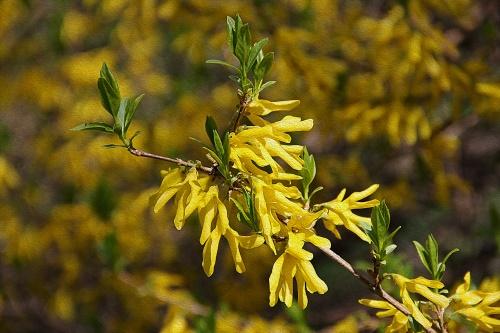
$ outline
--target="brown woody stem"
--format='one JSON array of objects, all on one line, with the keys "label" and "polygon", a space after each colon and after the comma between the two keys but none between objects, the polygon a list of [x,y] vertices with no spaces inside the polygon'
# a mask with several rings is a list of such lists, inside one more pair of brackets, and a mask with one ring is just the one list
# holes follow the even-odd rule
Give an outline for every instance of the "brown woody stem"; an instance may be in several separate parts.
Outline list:
[{"label": "brown woody stem", "polygon": [[137,149],[133,147],[128,147],[128,151],[132,154],[139,157],[143,157],[155,159],[168,162],[174,163],[178,165],[192,168],[193,167],[200,171],[210,174],[214,174],[216,169],[213,167],[209,167],[201,165],[202,164],[186,161],[179,158],[172,158],[154,154],[150,153]]},{"label": "brown woody stem", "polygon": [[351,264],[344,259],[339,255],[330,249],[322,247],[320,250],[343,267],[348,271],[355,277],[364,283],[369,287],[371,291],[389,303],[402,313],[406,315],[412,315],[409,311],[405,306],[395,299],[379,286],[378,287],[354,269]]},{"label": "brown woody stem", "polygon": [[[369,287],[371,292],[377,295],[386,301],[393,306],[398,310],[407,316],[411,314],[407,308],[401,303],[394,298],[384,290],[382,288],[380,285],[378,286],[362,275],[353,268],[351,264],[329,248],[323,247],[318,248],[323,252],[330,258],[339,264],[343,267],[355,277],[361,281]],[[432,328],[426,330],[428,333],[435,332]]]}]

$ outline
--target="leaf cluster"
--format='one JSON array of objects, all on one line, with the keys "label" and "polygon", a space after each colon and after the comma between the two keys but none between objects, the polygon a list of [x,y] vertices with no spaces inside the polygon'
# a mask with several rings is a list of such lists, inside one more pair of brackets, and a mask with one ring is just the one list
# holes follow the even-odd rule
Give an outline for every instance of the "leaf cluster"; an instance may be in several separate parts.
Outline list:
[{"label": "leaf cluster", "polygon": [[238,14],[235,19],[228,16],[226,21],[227,35],[227,42],[233,54],[237,59],[239,63],[238,67],[234,66],[227,62],[219,60],[206,60],[210,64],[217,64],[225,66],[237,71],[237,75],[231,75],[229,78],[238,83],[241,95],[246,94],[249,90],[252,96],[258,96],[259,92],[275,83],[275,81],[270,81],[263,83],[265,76],[270,69],[274,60],[274,52],[264,53],[263,48],[269,41],[265,38],[253,43],[248,23],[244,23]]},{"label": "leaf cluster", "polygon": [[444,274],[446,267],[446,263],[452,254],[459,251],[458,247],[452,250],[444,257],[443,261],[439,262],[439,248],[438,243],[434,236],[431,233],[427,238],[425,246],[416,241],[413,241],[417,252],[422,263],[431,275],[433,279],[441,280]]},{"label": "leaf cluster", "polygon": [[[127,138],[127,132],[137,109],[144,95],[142,94],[135,97],[122,97],[120,93],[118,82],[106,64],[105,62],[101,68],[97,84],[100,94],[101,103],[104,108],[113,118],[113,125],[101,122],[95,122],[85,123],[71,129],[76,131],[85,130],[89,130],[115,134],[118,136],[123,143],[123,147],[128,148],[132,146],[132,141],[138,133],[135,133],[131,138]],[[107,145],[107,147],[116,147],[119,145]]]},{"label": "leaf cluster", "polygon": [[393,242],[393,238],[402,226],[399,226],[393,231],[389,233],[390,221],[390,211],[383,199],[380,204],[372,209],[371,216],[372,225],[370,230],[367,230],[367,234],[371,240],[372,254],[375,259],[382,264],[385,264],[387,256],[395,250],[397,246]]}]

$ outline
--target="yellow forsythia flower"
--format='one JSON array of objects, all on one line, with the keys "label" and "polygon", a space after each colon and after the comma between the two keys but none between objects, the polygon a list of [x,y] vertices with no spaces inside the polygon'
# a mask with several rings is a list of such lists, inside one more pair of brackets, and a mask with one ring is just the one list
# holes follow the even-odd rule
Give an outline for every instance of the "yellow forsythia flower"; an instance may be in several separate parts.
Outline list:
[{"label": "yellow forsythia flower", "polygon": [[371,219],[368,217],[364,217],[357,215],[352,212],[353,209],[360,209],[371,208],[379,204],[379,200],[373,199],[368,201],[362,202],[360,200],[364,199],[375,192],[379,186],[377,183],[362,191],[352,193],[348,198],[344,199],[346,189],[343,189],[335,199],[319,205],[326,208],[326,212],[323,216],[323,222],[326,228],[332,232],[337,238],[341,238],[336,226],[339,225],[344,225],[349,230],[357,235],[363,240],[369,242],[370,240],[366,234],[360,227],[371,225]]},{"label": "yellow forsythia flower", "polygon": [[313,119],[303,120],[297,117],[287,116],[281,120],[274,123],[270,123],[262,120],[262,125],[254,126],[241,126],[238,131],[230,136],[230,143],[231,149],[230,158],[233,162],[236,168],[244,172],[253,174],[257,176],[266,176],[269,174],[257,167],[264,167],[268,166],[272,169],[271,177],[274,179],[287,180],[300,179],[300,176],[289,173],[285,173],[283,167],[273,159],[278,157],[295,170],[302,170],[303,161],[300,156],[303,150],[303,146],[299,145],[288,145],[291,141],[291,136],[286,132],[309,131],[313,126]]},{"label": "yellow forsythia flower", "polygon": [[307,298],[306,289],[312,293],[317,292],[321,294],[325,293],[328,289],[325,283],[319,277],[310,261],[313,257],[313,254],[303,249],[304,242],[307,241],[321,247],[330,247],[330,243],[326,238],[320,237],[311,232],[309,233],[296,233],[290,232],[288,236],[288,242],[286,250],[275,262],[269,279],[270,295],[270,306],[274,306],[277,302],[278,298],[290,308],[293,298],[293,279],[295,278],[297,285],[298,303],[304,309],[307,305],[308,300]]},{"label": "yellow forsythia flower", "polygon": [[385,301],[379,300],[364,299],[360,299],[358,303],[374,308],[384,310],[376,313],[376,316],[380,318],[391,317],[394,317],[390,325],[386,327],[385,332],[388,333],[406,333],[408,330],[408,317],[393,306],[389,303]]},{"label": "yellow forsythia flower", "polygon": [[399,288],[401,297],[404,305],[410,312],[415,320],[421,324],[424,328],[430,328],[432,324],[426,317],[411,298],[409,293],[415,293],[419,294],[436,305],[442,308],[446,308],[449,304],[449,299],[444,296],[430,290],[429,288],[442,289],[444,286],[442,282],[435,280],[430,280],[422,277],[418,277],[414,279],[410,279],[398,274],[391,274],[394,281]]},{"label": "yellow forsythia flower", "polygon": [[[304,209],[302,205],[291,200],[300,198],[300,192],[295,186],[287,187],[280,183],[273,184],[270,182],[266,182],[253,176],[252,181],[254,188],[256,209],[259,216],[260,229],[268,245],[273,252],[276,253],[274,242],[271,236],[280,234],[285,238],[288,233],[288,229],[286,225],[295,227],[296,229],[311,228],[313,224],[320,216],[316,213],[312,213]],[[285,220],[280,220],[280,216]]]},{"label": "yellow forsythia flower", "polygon": [[262,99],[253,99],[249,104],[247,108],[247,113],[250,115],[265,116],[272,112],[277,111],[288,111],[294,108],[300,104],[300,100],[295,100],[277,101],[275,102]]},{"label": "yellow forsythia flower", "polygon": [[[263,244],[264,240],[262,236],[256,234],[247,236],[242,236],[236,231],[230,227],[226,206],[218,197],[218,188],[214,184],[208,191],[202,204],[199,208],[199,218],[202,225],[202,230],[199,243],[204,244],[202,266],[208,277],[213,274],[220,239],[222,235],[228,240],[237,273],[242,273],[246,270],[242,259],[240,251],[240,246],[246,249],[250,249],[255,248]],[[212,230],[212,225],[215,220],[215,226]]]},{"label": "yellow forsythia flower", "polygon": [[[175,227],[180,230],[184,225],[187,218],[197,210],[202,226],[200,238],[200,243],[204,245],[202,266],[207,276],[212,276],[214,269],[221,235],[225,237],[229,244],[237,272],[241,273],[246,270],[240,252],[240,246],[249,249],[257,247],[263,244],[264,238],[259,235],[242,236],[236,231],[230,227],[226,204],[218,198],[218,186],[214,185],[207,188],[210,178],[206,175],[199,175],[196,168],[191,168],[183,179],[181,168],[176,168],[165,173],[160,188],[153,197],[155,203],[153,211],[157,212],[175,195],[176,214],[174,220]],[[215,222],[214,228],[211,227]]]},{"label": "yellow forsythia flower", "polygon": [[470,290],[471,280],[470,272],[467,272],[464,277],[464,283],[458,286],[454,294],[451,298],[453,302],[452,306],[455,310],[455,312],[465,316],[468,320],[472,321],[482,329],[488,332],[496,332],[500,331],[500,319],[495,318],[491,315],[496,315],[500,314],[500,291],[487,292],[476,290]]},{"label": "yellow forsythia flower", "polygon": [[180,168],[176,168],[167,172],[163,172],[164,177],[159,189],[153,197],[155,201],[154,210],[155,214],[175,195],[176,214],[174,220],[175,227],[179,230],[182,228],[186,220],[196,209],[200,203],[204,193],[203,191],[208,183],[209,177],[205,176],[199,177],[196,168],[191,168],[187,173],[186,177],[182,179],[182,172]]}]

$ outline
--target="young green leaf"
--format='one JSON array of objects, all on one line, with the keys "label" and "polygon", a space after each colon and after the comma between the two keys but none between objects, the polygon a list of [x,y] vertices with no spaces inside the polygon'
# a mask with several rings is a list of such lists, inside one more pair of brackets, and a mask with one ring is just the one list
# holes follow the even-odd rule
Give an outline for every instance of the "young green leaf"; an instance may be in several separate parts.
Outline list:
[{"label": "young green leaf", "polygon": [[72,131],[91,130],[109,133],[113,133],[113,128],[109,125],[105,123],[99,122],[94,122],[90,123],[87,123],[79,125],[71,129]]},{"label": "young green leaf", "polygon": [[111,84],[103,78],[99,78],[97,83],[100,94],[102,106],[114,117],[116,116],[120,103],[120,95],[113,89]]},{"label": "young green leaf", "polygon": [[424,266],[431,275],[433,279],[441,280],[444,274],[446,267],[446,263],[452,254],[460,250],[456,249],[456,248],[450,251],[444,258],[442,262],[439,261],[439,247],[437,241],[431,233],[427,238],[425,248],[423,245],[416,241],[413,242],[418,254],[421,261]]},{"label": "young green leaf", "polygon": [[209,64],[213,64],[222,65],[228,67],[237,71],[238,71],[238,68],[224,61],[215,59],[210,59],[205,61],[207,62],[205,63]]},{"label": "young green leaf", "polygon": [[130,100],[129,98],[123,98],[122,100],[121,98],[120,106],[116,115],[115,120],[115,129],[119,130],[119,134],[121,138],[125,138],[125,121],[127,109],[129,108]]},{"label": "young green leaf", "polygon": [[101,100],[103,106],[111,115],[116,116],[119,106],[121,98],[119,87],[117,81],[109,69],[105,62],[103,64],[100,71],[100,76],[98,80],[98,87],[100,92]]},{"label": "young green leaf", "polygon": [[235,45],[235,21],[232,17],[228,16],[227,16],[226,20],[227,36],[227,40],[228,44],[230,47],[232,52],[234,53]]},{"label": "young green leaf", "polygon": [[205,128],[207,135],[209,138],[213,146],[215,146],[214,137],[214,131],[218,133],[218,130],[217,125],[215,121],[211,116],[207,116],[205,123]]},{"label": "young green leaf", "polygon": [[275,81],[269,81],[265,82],[260,88],[260,91],[262,91],[267,88],[271,86],[277,82]]},{"label": "young green leaf", "polygon": [[107,81],[110,85],[112,89],[117,95],[119,97],[120,97],[120,93],[119,86],[117,82],[117,81],[112,73],[106,63],[103,63],[100,73],[100,78],[102,78]]},{"label": "young green leaf", "polygon": [[125,120],[125,133],[126,133],[131,123],[137,109],[144,96],[144,94],[142,94],[130,99],[126,109]]},{"label": "young green leaf", "polygon": [[428,237],[426,242],[428,255],[428,262],[431,268],[431,273],[434,275],[438,274],[437,273],[437,267],[439,262],[438,257],[439,255],[438,244],[436,240],[431,233]]},{"label": "young green leaf", "polygon": [[422,245],[417,241],[413,241],[415,247],[418,255],[422,263],[427,270],[431,273],[432,273],[432,270],[430,265],[428,261],[428,253],[425,247]]},{"label": "young green leaf", "polygon": [[250,50],[248,59],[247,68],[249,68],[249,69],[253,67],[256,61],[259,54],[264,46],[267,44],[268,40],[269,39],[265,38],[261,40],[253,44],[253,45]]},{"label": "young green leaf", "polygon": [[243,24],[240,17],[238,15],[236,29],[236,41],[234,53],[240,62],[243,67],[245,67],[248,55],[249,49],[250,37],[250,33],[248,24]]},{"label": "young green leaf", "polygon": [[310,198],[309,192],[309,188],[316,175],[316,167],[314,157],[313,155],[309,153],[305,146],[304,148],[302,156],[304,162],[304,166],[299,172],[302,179],[302,195],[307,202]]},{"label": "young green leaf", "polygon": [[266,54],[263,58],[256,66],[254,72],[257,81],[262,81],[265,75],[267,74],[271,67],[274,59],[274,54],[275,53],[271,52]]}]

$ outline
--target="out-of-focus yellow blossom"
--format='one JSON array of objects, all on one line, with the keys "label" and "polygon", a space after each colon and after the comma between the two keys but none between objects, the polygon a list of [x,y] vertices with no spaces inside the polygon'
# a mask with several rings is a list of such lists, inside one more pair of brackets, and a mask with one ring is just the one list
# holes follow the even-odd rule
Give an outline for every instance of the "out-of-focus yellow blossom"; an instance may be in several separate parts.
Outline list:
[{"label": "out-of-focus yellow blossom", "polygon": [[411,298],[410,293],[416,293],[422,296],[437,306],[444,309],[448,306],[450,302],[448,298],[431,290],[428,288],[440,289],[445,286],[442,282],[435,280],[430,280],[422,277],[418,277],[414,279],[410,279],[398,274],[391,274],[391,276],[400,290],[400,295],[404,305],[410,312],[414,319],[424,327],[429,329],[432,325],[431,321],[427,319],[423,312],[419,308],[417,304]]},{"label": "out-of-focus yellow blossom", "polygon": [[478,290],[470,290],[471,284],[471,277],[470,272],[467,272],[464,277],[464,283],[458,286],[454,294],[450,298],[452,301],[452,306],[456,313],[460,314],[469,320],[472,321],[482,329],[488,332],[496,332],[500,331],[500,319],[494,316],[500,315],[500,291],[487,292]]},{"label": "out-of-focus yellow blossom", "polygon": [[0,156],[0,193],[4,194],[6,190],[12,188],[16,187],[19,183],[19,176],[14,168],[10,164],[6,159]]},{"label": "out-of-focus yellow blossom", "polygon": [[284,319],[280,318],[272,320],[266,320],[257,316],[246,316],[244,317],[234,312],[222,311],[216,314],[215,332],[220,333],[231,333],[235,332],[248,333],[259,333],[263,332],[270,333],[291,333],[296,332],[295,326],[286,322]]},{"label": "out-of-focus yellow blossom", "polygon": [[498,99],[500,99],[500,84],[489,83],[485,83],[484,82],[480,83],[476,83],[476,89],[478,93]]},{"label": "out-of-focus yellow blossom", "polygon": [[389,303],[385,301],[380,300],[364,299],[360,299],[358,302],[364,305],[370,307],[383,310],[376,313],[376,316],[380,318],[393,317],[393,319],[390,325],[386,327],[385,332],[388,333],[406,333],[408,330],[408,317],[393,306]]},{"label": "out-of-focus yellow blossom", "polygon": [[377,183],[360,192],[354,192],[344,200],[346,189],[343,189],[335,199],[320,205],[318,205],[326,208],[326,212],[322,217],[325,227],[333,233],[337,238],[341,238],[340,234],[337,229],[337,225],[342,225],[366,242],[370,242],[370,240],[363,229],[371,226],[371,221],[370,217],[364,217],[354,214],[351,210],[360,209],[371,208],[379,204],[379,200],[375,199],[362,202],[361,200],[367,197],[375,192],[379,186]]},{"label": "out-of-focus yellow blossom", "polygon": [[176,306],[170,306],[166,314],[163,325],[159,333],[190,333],[194,331],[190,329],[186,316],[186,312],[180,308]]},{"label": "out-of-focus yellow blossom", "polygon": [[271,274],[269,278],[270,296],[270,300],[269,304],[273,306],[277,303],[278,299],[283,302],[289,307],[292,305],[293,297],[293,279],[295,278],[297,285],[298,303],[302,308],[306,307],[308,302],[306,290],[312,293],[317,292],[321,294],[325,293],[328,289],[327,285],[319,277],[310,261],[313,257],[312,253],[303,249],[304,242],[310,242],[320,247],[330,247],[330,243],[326,238],[320,237],[311,232],[310,233],[300,232],[297,233],[289,232],[288,237],[288,242],[285,251],[276,261],[273,266]]},{"label": "out-of-focus yellow blossom", "polygon": [[500,276],[498,275],[496,276],[486,277],[481,283],[479,289],[480,290],[484,292],[494,292],[500,290]]}]

